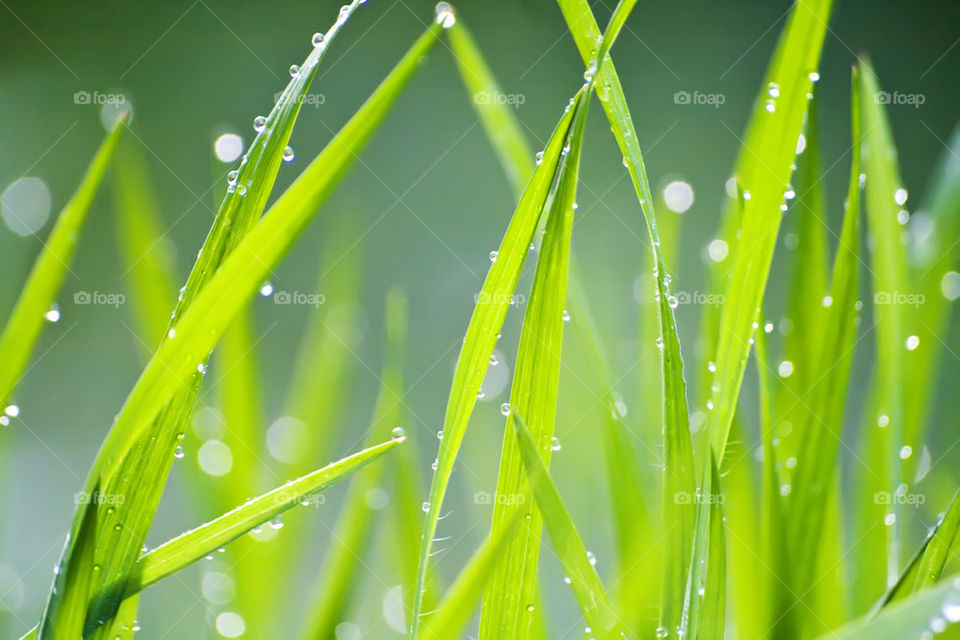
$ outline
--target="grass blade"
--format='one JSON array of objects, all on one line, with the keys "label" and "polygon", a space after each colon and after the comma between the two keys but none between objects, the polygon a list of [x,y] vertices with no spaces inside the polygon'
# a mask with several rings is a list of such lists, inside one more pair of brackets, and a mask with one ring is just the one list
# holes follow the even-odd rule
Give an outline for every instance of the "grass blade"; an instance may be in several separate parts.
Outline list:
[{"label": "grass blade", "polygon": [[821,640],[902,640],[906,638],[920,638],[929,637],[934,632],[941,633],[949,628],[950,633],[943,637],[955,637],[957,623],[960,619],[960,576],[953,576],[944,580],[943,583],[886,608],[873,618],[856,621],[821,636]]},{"label": "grass blade", "polygon": [[[555,191],[551,196],[543,240],[522,329],[511,392],[510,405],[531,420],[538,451],[549,460],[554,429],[563,335],[570,244],[587,102],[582,99],[576,106]],[[534,601],[542,524],[538,512],[518,525],[505,551],[506,561],[499,565],[484,595],[480,627],[480,638],[523,637],[530,625],[531,605]],[[522,460],[509,424],[513,417],[508,415],[502,450],[496,496],[517,496],[529,494]],[[511,504],[497,503],[494,507],[492,535],[496,535],[507,522],[515,507]]]},{"label": "grass blade", "polygon": [[709,423],[712,445],[718,457],[722,460],[766,283],[782,214],[780,210],[791,176],[796,149],[782,141],[797,140],[801,132],[826,30],[831,8],[831,0],[795,3],[776,55],[767,73],[767,81],[755,105],[756,115],[743,147],[735,174],[747,200],[735,243],[730,246],[732,261],[724,304],[720,315],[715,362],[717,368],[711,397],[713,408]]},{"label": "grass blade", "polygon": [[529,478],[532,491],[558,557],[568,577],[587,624],[596,638],[621,638],[617,617],[609,602],[603,586],[589,558],[587,551],[538,451],[538,445],[520,415],[511,406],[511,417],[519,448]]},{"label": "grass blade", "polygon": [[382,455],[402,441],[404,437],[397,437],[347,457],[303,477],[276,488],[203,525],[165,543],[145,554],[137,563],[138,580],[130,587],[128,594],[135,593],[176,572],[298,504],[304,500],[341,480]]},{"label": "grass blade", "polygon": [[[904,445],[904,368],[907,364],[905,305],[896,297],[910,291],[902,226],[898,221],[899,201],[902,190],[890,126],[883,109],[875,74],[869,62],[863,61],[859,72],[864,164],[866,177],[865,194],[876,326],[877,408],[880,414],[888,416],[888,426],[884,428],[883,458],[887,461],[888,488],[891,492],[900,485],[903,472],[901,449]],[[895,521],[887,528],[887,579],[894,582],[899,575],[901,510],[895,500],[889,507]]]},{"label": "grass blade", "polygon": [[49,310],[69,268],[82,227],[91,204],[114,154],[119,139],[126,127],[126,118],[118,120],[94,156],[80,184],[61,212],[27,280],[0,336],[0,361],[4,362],[0,370],[0,407],[7,406],[26,367],[33,348],[46,321],[45,315]]},{"label": "grass blade", "polygon": [[[145,369],[117,418],[95,462],[94,471],[121,468],[109,477],[118,483],[132,471],[130,452],[147,432],[152,419],[180,388],[181,381],[197,370],[197,363],[214,345],[231,319],[249,299],[265,278],[271,266],[280,259],[356,156],[356,152],[376,129],[416,67],[416,63],[435,40],[439,27],[432,27],[404,57],[395,69],[320,155],[276,202],[265,217],[228,257],[178,320],[175,337],[164,341]],[[94,619],[108,619],[119,602],[111,597],[101,608],[107,610]],[[299,101],[289,86],[281,105]],[[235,189],[238,195],[248,179],[242,170]],[[162,478],[145,478],[147,488],[162,484]],[[125,552],[117,570],[110,573],[120,574],[129,554]],[[44,619],[54,619],[57,598],[52,598],[53,608]],[[254,195],[256,182],[251,176],[247,193]],[[135,521],[138,526],[150,523],[147,519]],[[75,530],[82,520],[82,514],[75,521]],[[127,537],[131,548],[134,536]],[[135,544],[137,552],[142,539]],[[316,50],[310,59],[316,60]]]},{"label": "grass blade", "polygon": [[[455,459],[459,449],[499,332],[501,328],[534,234],[557,170],[575,109],[571,108],[564,113],[545,148],[541,160],[520,200],[498,250],[497,259],[491,266],[477,300],[458,359],[446,411],[442,438],[437,458],[437,466],[432,481],[422,535],[411,625],[411,637],[416,639],[422,605],[422,593],[428,581],[430,554],[440,511]],[[582,100],[582,93],[577,93],[575,104]]]}]

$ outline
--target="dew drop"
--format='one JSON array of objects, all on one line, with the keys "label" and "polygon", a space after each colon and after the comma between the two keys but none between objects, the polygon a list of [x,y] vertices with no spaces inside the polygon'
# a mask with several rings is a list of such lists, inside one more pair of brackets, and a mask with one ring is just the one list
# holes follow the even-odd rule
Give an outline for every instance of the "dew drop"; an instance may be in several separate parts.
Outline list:
[{"label": "dew drop", "polygon": [[269,525],[272,529],[276,530],[281,529],[284,525],[284,523],[281,515],[278,515],[269,521]]},{"label": "dew drop", "polygon": [[435,8],[435,22],[440,25],[445,29],[451,28],[456,22],[456,16],[450,4],[446,2],[439,2]]},{"label": "dew drop", "polygon": [[907,190],[901,187],[896,190],[894,194],[894,200],[897,204],[901,206],[905,204],[908,198],[908,194]]},{"label": "dew drop", "polygon": [[263,116],[257,116],[253,122],[253,127],[256,132],[261,132],[265,129],[267,118]]},{"label": "dew drop", "polygon": [[293,148],[290,146],[286,146],[282,154],[282,158],[284,162],[292,162],[295,158],[295,154]]},{"label": "dew drop", "polygon": [[300,67],[298,65],[294,64],[289,67],[289,73],[291,77],[297,77],[300,71]]},{"label": "dew drop", "polygon": [[397,426],[399,427],[394,427],[391,431],[391,438],[396,441],[401,442],[406,439],[406,434],[404,428]]},{"label": "dew drop", "polygon": [[59,321],[61,316],[58,305],[55,303],[53,303],[50,308],[46,313],[45,311],[44,317],[48,322],[55,323]]},{"label": "dew drop", "polygon": [[555,436],[551,440],[551,450],[555,452],[556,451],[561,451],[562,447],[560,440]]},{"label": "dew drop", "polygon": [[562,317],[563,321],[565,322],[569,322],[571,318],[570,314],[567,310],[563,310]]},{"label": "dew drop", "polygon": [[424,512],[428,512],[430,510],[431,504],[429,501],[424,501],[422,504],[422,509]]},{"label": "dew drop", "polygon": [[324,34],[321,32],[317,32],[313,34],[311,41],[314,47],[319,47],[323,45],[324,39]]},{"label": "dew drop", "polygon": [[535,164],[539,166],[542,162],[544,153],[545,152],[541,151],[536,153],[535,158]]},{"label": "dew drop", "polygon": [[494,250],[489,252],[489,258],[491,262],[492,263],[496,262],[498,255],[498,251]]},{"label": "dew drop", "polygon": [[506,402],[501,404],[500,409],[500,413],[505,417],[510,415],[511,408],[510,407],[510,403]]},{"label": "dew drop", "polygon": [[906,339],[905,344],[907,351],[913,351],[918,347],[919,343],[919,337],[915,335],[911,335]]},{"label": "dew drop", "polygon": [[183,445],[178,445],[175,450],[174,455],[175,459],[183,459],[185,455],[185,452],[182,446]]},{"label": "dew drop", "polygon": [[900,450],[899,455],[901,459],[905,459],[909,458],[912,454],[912,447],[908,445],[904,445]]},{"label": "dew drop", "polygon": [[7,406],[4,410],[5,414],[10,417],[18,417],[20,414],[20,410],[19,406],[15,404],[12,404]]}]

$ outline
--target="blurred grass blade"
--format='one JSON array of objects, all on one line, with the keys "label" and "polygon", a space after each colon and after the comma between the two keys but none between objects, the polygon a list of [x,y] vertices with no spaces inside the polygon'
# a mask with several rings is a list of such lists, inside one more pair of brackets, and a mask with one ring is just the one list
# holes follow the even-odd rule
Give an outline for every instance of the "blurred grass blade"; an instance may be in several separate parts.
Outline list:
[{"label": "blurred grass blade", "polygon": [[930,532],[918,551],[898,580],[887,592],[874,608],[874,613],[896,601],[902,600],[936,583],[939,579],[944,567],[957,544],[960,527],[960,489],[954,495],[947,510],[934,529]]},{"label": "blurred grass blade", "polygon": [[556,554],[562,565],[585,619],[594,637],[602,639],[622,637],[617,618],[609,602],[603,585],[589,558],[588,553],[538,451],[538,446],[521,416],[511,407],[512,424],[537,506],[549,533]]},{"label": "blurred grass blade", "polygon": [[[550,198],[548,215],[528,304],[525,312],[510,395],[510,406],[530,419],[539,454],[545,457],[548,465],[554,431],[564,326],[570,245],[581,152],[588,101],[586,97],[577,103],[555,189]],[[484,594],[480,625],[480,638],[523,638],[530,625],[530,604],[534,602],[542,524],[539,513],[535,511],[519,524],[505,550],[505,561],[498,566]],[[501,455],[496,495],[516,496],[529,494],[521,455],[509,424],[513,417],[508,416]],[[497,535],[515,509],[513,504],[496,503],[493,510],[492,535]]]},{"label": "blurred grass blade", "polygon": [[[422,533],[410,634],[416,639],[422,606],[422,594],[428,579],[432,543],[435,536],[440,510],[456,457],[474,407],[481,384],[518,280],[546,200],[563,157],[561,152],[567,140],[567,135],[575,109],[571,107],[564,113],[545,147],[541,160],[519,202],[480,292],[459,354],[445,414],[443,434],[437,458],[437,466],[432,481]],[[574,99],[575,106],[582,98],[582,91]]]},{"label": "blurred grass blade", "polygon": [[[910,290],[905,251],[903,226],[898,220],[898,213],[906,199],[906,192],[901,185],[892,135],[884,110],[875,74],[868,61],[861,61],[859,94],[863,133],[863,153],[866,178],[865,195],[876,327],[877,411],[887,417],[882,455],[887,467],[887,490],[892,493],[903,481],[901,448],[905,446],[904,401],[905,367],[910,365],[906,343],[906,306],[901,299]],[[887,576],[891,583],[899,576],[901,510],[897,501],[891,501],[889,509],[894,521],[887,528]]]},{"label": "blurred grass blade", "polygon": [[[265,217],[232,252],[200,292],[187,291],[195,297],[149,363],[120,412],[99,454],[92,474],[109,473],[108,480],[118,484],[110,493],[124,494],[123,481],[135,471],[142,476],[145,470],[153,473],[140,481],[154,504],[143,509],[140,516],[120,521],[137,501],[133,501],[100,528],[120,526],[123,548],[113,544],[103,549],[115,560],[107,573],[114,580],[126,580],[131,547],[138,553],[172,458],[174,438],[168,451],[154,444],[147,453],[157,452],[153,465],[137,465],[138,456],[129,455],[147,435],[153,418],[196,370],[234,316],[264,280],[271,266],[277,263],[356,156],[357,151],[376,128],[415,69],[417,61],[435,40],[439,26],[431,27],[345,127],[278,200]],[[265,125],[268,130],[282,114],[288,127],[293,123],[289,119],[309,76],[315,72],[321,51],[320,46],[312,52],[299,75],[293,80]],[[244,192],[259,203],[258,185],[268,177],[254,163],[250,174],[241,169],[234,192],[243,200]],[[105,594],[90,619],[108,620],[119,603],[115,595]],[[55,626],[57,603],[62,592],[53,594],[45,619]],[[82,521],[82,507],[73,523],[75,532]],[[283,148],[269,149],[279,163]],[[249,155],[245,167],[261,156]],[[164,466],[158,461],[166,453]],[[44,625],[39,635],[44,638]]]},{"label": "blurred grass blade", "polygon": [[526,141],[519,121],[509,105],[495,98],[503,93],[468,29],[459,20],[448,31],[450,46],[463,83],[471,97],[472,105],[477,114],[513,190],[515,195],[519,199],[531,174],[533,154]]},{"label": "blurred grass blade", "polygon": [[945,579],[940,584],[912,596],[904,601],[895,603],[884,609],[875,617],[850,623],[821,636],[819,640],[898,640],[933,637],[934,633],[943,638],[956,638],[957,624],[960,620],[960,576],[955,575]]},{"label": "blurred grass blade", "polygon": [[794,141],[799,139],[811,92],[832,5],[831,0],[795,3],[763,87],[754,107],[756,115],[743,146],[735,174],[747,200],[736,236],[729,237],[731,263],[724,304],[721,311],[711,398],[713,408],[709,423],[711,442],[718,459],[722,460],[746,365],[782,217],[781,206],[788,188],[796,153]]},{"label": "blurred grass blade", "polygon": [[491,534],[475,552],[441,600],[436,610],[425,616],[422,624],[421,637],[431,640],[454,640],[462,637],[462,632],[483,592],[484,587],[498,563],[503,561],[504,549],[515,524],[520,520],[519,507],[515,507],[514,513],[509,519],[508,524],[495,535]]},{"label": "blurred grass blade", "polygon": [[[660,333],[662,391],[661,410],[664,446],[663,531],[670,534],[664,564],[660,625],[665,628],[676,628],[680,623],[683,590],[686,582],[692,539],[694,512],[692,505],[679,499],[683,495],[692,496],[694,492],[694,465],[682,359],[671,302],[676,299],[669,293],[669,277],[662,257],[652,197],[637,137],[618,76],[608,54],[596,73],[595,86],[630,175],[646,222],[652,250]],[[600,32],[587,0],[559,0],[559,4],[589,73]]]},{"label": "blurred grass blade", "polygon": [[[121,255],[122,278],[128,281],[128,292],[135,327],[143,344],[152,349],[158,344],[168,328],[170,312],[176,300],[178,276],[170,241],[166,238],[163,219],[147,162],[138,146],[139,142],[127,137],[120,142],[117,150],[118,162],[113,171],[114,226]],[[149,352],[144,354],[145,359],[149,357]]]},{"label": "blurred grass blade", "polygon": [[26,368],[33,348],[39,336],[58,291],[69,268],[86,215],[114,154],[118,141],[127,125],[125,117],[117,121],[93,157],[77,189],[61,211],[35,263],[0,336],[0,397],[0,409],[7,406]]},{"label": "blurred grass blade", "polygon": [[[367,495],[383,483],[385,468],[381,463],[359,475],[352,483],[334,528],[330,544],[325,554],[323,565],[313,586],[310,610],[306,623],[305,638],[331,638],[336,636],[336,628],[345,618],[362,573],[361,567],[376,529],[377,512],[367,504]],[[381,379],[381,385],[367,439],[373,443],[387,436],[398,423],[403,393],[403,370],[407,315],[406,298],[399,290],[393,290],[388,293],[386,307],[387,354]]]},{"label": "blurred grass blade", "polygon": [[[805,347],[818,355],[813,370],[805,374],[810,386],[804,391],[808,398],[799,422],[795,423],[799,445],[789,498],[788,519],[784,532],[787,537],[792,577],[790,589],[797,594],[808,594],[818,581],[816,562],[822,539],[817,533],[823,531],[843,428],[843,419],[857,333],[859,297],[860,173],[861,112],[856,72],[853,77],[852,122],[852,155],[843,225],[831,276],[830,300],[818,339]],[[819,345],[811,350],[810,344]]]}]

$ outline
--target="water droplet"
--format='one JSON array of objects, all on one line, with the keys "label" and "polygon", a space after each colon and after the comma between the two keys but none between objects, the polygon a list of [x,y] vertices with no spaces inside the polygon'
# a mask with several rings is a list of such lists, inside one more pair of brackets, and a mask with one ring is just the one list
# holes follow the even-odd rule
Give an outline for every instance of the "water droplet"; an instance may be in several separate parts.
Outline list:
[{"label": "water droplet", "polygon": [[317,32],[313,34],[311,41],[314,47],[319,47],[323,45],[324,39],[324,34],[321,32]]},{"label": "water droplet", "polygon": [[261,132],[265,129],[267,118],[263,116],[257,116],[253,122],[253,127],[256,132]]},{"label": "water droplet", "polygon": [[451,28],[456,22],[456,16],[450,4],[446,2],[439,2],[435,8],[435,22],[440,25],[445,29]]},{"label": "water droplet", "polygon": [[877,425],[881,428],[886,427],[889,423],[889,418],[886,414],[882,414],[878,416]]},{"label": "water droplet", "polygon": [[428,512],[430,510],[431,504],[429,501],[424,501],[422,504],[422,509],[424,512]]},{"label": "water droplet", "polygon": [[569,313],[565,308],[562,313],[562,318],[564,322],[569,322],[571,318],[571,317]]},{"label": "water droplet", "polygon": [[780,89],[778,83],[771,82],[768,86],[768,95],[772,98],[778,98],[780,95]]},{"label": "water droplet", "polygon": [[539,166],[542,162],[544,153],[545,152],[541,151],[536,153],[535,158],[535,164]]},{"label": "water droplet", "polygon": [[479,390],[478,388],[477,398],[480,399],[484,399],[486,395],[483,389],[481,387]]},{"label": "water droplet", "polygon": [[904,445],[900,450],[899,455],[901,459],[905,459],[909,458],[912,454],[912,447],[908,445]]},{"label": "water droplet", "polygon": [[489,362],[491,366],[497,366],[499,362],[498,358],[497,358],[496,354],[491,354]]},{"label": "water droplet", "polygon": [[779,363],[777,371],[779,376],[784,378],[789,377],[793,373],[794,369],[793,363],[788,360],[784,360]]},{"label": "water droplet", "polygon": [[561,441],[555,436],[551,440],[551,451],[558,451],[562,449]]},{"label": "water droplet", "polygon": [[247,191],[247,186],[243,184],[241,184],[237,186],[236,191],[241,197],[246,195]]},{"label": "water droplet", "polygon": [[13,417],[18,417],[20,414],[20,410],[19,406],[15,404],[11,404],[4,409],[4,413],[8,416]]},{"label": "water droplet", "polygon": [[535,608],[534,604],[529,604],[525,607],[528,612],[532,612],[536,609]]},{"label": "water droplet", "polygon": [[897,204],[901,206],[905,204],[908,198],[908,191],[901,187],[896,190],[894,194],[894,200]]},{"label": "water droplet", "polygon": [[820,79],[820,75],[818,72],[814,71],[808,74],[808,78],[813,82],[815,83],[819,81]]},{"label": "water droplet", "polygon": [[668,295],[667,299],[669,307],[675,310],[679,306],[679,302],[677,297],[672,295]]},{"label": "water droplet", "polygon": [[235,169],[228,172],[227,175],[227,179],[228,185],[232,186],[235,185],[238,177],[238,170]]},{"label": "water droplet", "polygon": [[179,459],[183,459],[185,455],[185,452],[182,446],[183,445],[178,445],[175,450],[174,454],[175,458]]},{"label": "water droplet", "polygon": [[274,291],[274,287],[270,282],[266,282],[259,288],[260,295],[264,297],[268,297],[272,295]]},{"label": "water droplet", "polygon": [[496,262],[498,255],[498,251],[494,250],[489,252],[489,258],[491,262],[492,263]]},{"label": "water droplet", "polygon": [[833,300],[832,296],[828,295],[825,295],[822,299],[822,306],[824,307],[828,307],[832,306]]},{"label": "water droplet", "polygon": [[896,521],[896,515],[892,513],[887,513],[884,519],[884,524],[888,526],[892,526]]},{"label": "water droplet", "polygon": [[50,308],[46,313],[45,311],[44,317],[48,322],[55,323],[59,321],[61,316],[58,305],[55,303],[53,303]]},{"label": "water droplet", "polygon": [[397,426],[399,427],[394,427],[391,431],[391,438],[396,441],[403,442],[406,438],[406,434],[404,428]]},{"label": "water droplet", "polygon": [[501,403],[500,410],[501,414],[506,417],[510,415],[511,408],[510,407],[510,403],[506,402],[502,404]]},{"label": "water droplet", "polygon": [[723,239],[715,239],[710,242],[707,248],[707,252],[710,259],[715,262],[721,262],[727,257],[729,250],[728,245]]},{"label": "water droplet", "polygon": [[907,351],[913,351],[918,347],[919,343],[919,337],[915,335],[911,335],[906,339],[905,344]]},{"label": "water droplet", "polygon": [[437,470],[438,466],[438,459],[435,459],[431,465],[432,470],[435,471]]},{"label": "water droplet", "polygon": [[771,99],[766,101],[765,107],[764,107],[766,112],[771,113],[775,112],[776,108],[776,104],[775,104],[774,100]]},{"label": "water droplet", "polygon": [[715,373],[717,369],[716,363],[712,361],[709,361],[707,367],[708,371],[712,373]]},{"label": "water droplet", "polygon": [[664,627],[658,626],[655,631],[656,638],[661,639],[667,638],[669,634],[668,630]]},{"label": "water droplet", "polygon": [[294,64],[289,67],[289,73],[291,77],[297,77],[300,71],[300,67],[298,65]]},{"label": "water droplet", "polygon": [[269,525],[271,528],[276,530],[281,528],[285,525],[282,519],[282,515],[278,515],[269,521]]},{"label": "water droplet", "polygon": [[169,339],[173,339],[176,338],[176,329],[174,328],[170,328],[167,335]]},{"label": "water droplet", "polygon": [[282,158],[284,162],[292,162],[295,158],[295,154],[293,148],[290,146],[286,146],[282,154]]}]

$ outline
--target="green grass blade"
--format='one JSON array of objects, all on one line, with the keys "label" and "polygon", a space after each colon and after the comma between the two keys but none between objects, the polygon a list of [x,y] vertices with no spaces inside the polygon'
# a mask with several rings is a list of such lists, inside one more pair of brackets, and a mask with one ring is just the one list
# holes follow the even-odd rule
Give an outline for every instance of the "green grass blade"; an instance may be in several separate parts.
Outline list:
[{"label": "green grass blade", "polygon": [[[542,244],[523,324],[509,403],[530,421],[539,452],[549,461],[554,430],[563,336],[570,244],[587,102],[581,100],[577,105],[565,148],[569,149],[562,164],[555,192],[552,196]],[[484,594],[480,626],[480,638],[523,637],[529,627],[536,590],[536,579],[542,524],[539,513],[535,512],[517,527],[505,551],[506,560],[499,565]],[[501,455],[496,495],[514,497],[528,494],[526,475],[508,417]],[[515,510],[515,505],[500,502],[494,505],[492,535],[497,534]]]},{"label": "green grass blade", "polygon": [[696,638],[704,640],[722,640],[724,631],[726,556],[722,507],[722,497],[716,462],[711,451],[709,465],[697,496],[697,513],[694,536],[694,545],[691,556],[688,578],[684,593],[683,617],[678,632],[679,638]]},{"label": "green grass blade", "polygon": [[736,174],[746,200],[735,244],[730,246],[732,260],[724,304],[720,315],[715,362],[717,367],[711,397],[713,409],[709,421],[712,446],[722,461],[746,365],[782,217],[780,209],[789,183],[795,158],[795,145],[783,142],[797,140],[801,132],[816,71],[831,9],[831,0],[795,3],[776,55],[770,66],[765,84],[755,106],[758,120],[745,141]]},{"label": "green grass blade", "polygon": [[[630,175],[647,225],[652,250],[660,333],[662,392],[661,411],[664,445],[663,530],[671,536],[664,563],[664,581],[662,590],[661,627],[676,628],[680,623],[683,590],[687,577],[694,512],[692,505],[679,499],[683,495],[692,496],[694,492],[693,450],[690,437],[683,364],[672,305],[673,297],[669,291],[669,279],[661,252],[652,195],[636,133],[618,76],[608,54],[596,75],[595,86]],[[599,34],[599,28],[586,0],[559,0],[559,4],[582,57],[589,70]]]},{"label": "green grass blade", "polygon": [[816,584],[816,560],[821,539],[817,534],[823,530],[843,427],[843,419],[857,333],[860,253],[859,246],[860,224],[860,154],[859,145],[861,138],[860,103],[854,75],[852,118],[852,138],[854,142],[843,225],[831,276],[830,301],[823,322],[816,349],[807,349],[818,354],[818,361],[807,375],[811,380],[806,394],[809,399],[801,420],[796,425],[799,445],[789,501],[789,520],[786,527],[793,577],[791,589],[798,594],[808,593]]},{"label": "green grass blade", "polygon": [[[904,392],[905,368],[908,364],[906,341],[906,306],[898,301],[909,289],[903,227],[897,219],[901,206],[897,200],[902,189],[890,125],[884,112],[874,71],[868,62],[863,62],[859,74],[864,166],[866,176],[865,195],[876,327],[878,411],[888,417],[888,425],[884,429],[884,457],[888,471],[888,490],[892,491],[901,484],[903,475],[901,449],[904,445]],[[899,506],[894,500],[889,507],[895,521],[887,528],[887,578],[892,581],[899,576],[901,515]]]},{"label": "green grass blade", "polygon": [[[442,439],[437,458],[437,467],[433,476],[422,534],[411,624],[411,637],[416,639],[422,605],[422,593],[428,581],[430,555],[442,503],[457,454],[476,401],[481,384],[518,280],[546,200],[552,186],[575,109],[571,108],[564,113],[545,147],[541,160],[519,202],[499,248],[496,261],[492,263],[474,309],[458,359],[445,415]],[[579,103],[583,93],[578,93],[574,104]]]},{"label": "green grass blade", "polygon": [[954,495],[947,510],[934,529],[929,534],[898,580],[887,592],[874,608],[874,613],[896,601],[902,600],[936,583],[939,579],[948,559],[958,540],[957,534],[960,529],[960,489]]},{"label": "green grass blade", "polygon": [[[366,497],[370,491],[381,485],[386,471],[382,464],[367,470],[352,482],[343,508],[338,517],[330,544],[313,588],[312,603],[303,638],[334,638],[336,626],[344,619],[361,573],[361,564],[369,548],[376,526],[377,512],[367,504]],[[405,295],[394,289],[388,294],[386,307],[387,351],[379,392],[368,437],[368,441],[376,441],[387,436],[398,423],[403,393],[403,369],[407,316]]]},{"label": "green grass blade", "polygon": [[[95,471],[120,469],[109,477],[117,483],[132,472],[136,459],[128,455],[149,429],[152,420],[168,400],[181,389],[182,379],[189,379],[225,329],[230,320],[249,299],[265,278],[269,270],[283,255],[356,156],[357,152],[383,119],[416,67],[416,62],[435,41],[439,27],[432,27],[404,57],[391,74],[320,155],[276,202],[265,217],[228,257],[200,292],[177,322],[175,335],[162,343],[128,398],[98,455]],[[162,484],[167,468],[151,465],[159,477],[144,477],[143,484],[152,491]],[[142,528],[143,536],[153,510],[146,508],[147,514],[125,524]],[[288,107],[288,102],[300,103],[295,93],[286,93],[279,106]],[[235,193],[239,195],[248,175],[241,171]],[[251,176],[247,194],[254,195],[257,182]],[[113,598],[103,604],[105,609],[115,608],[118,602]],[[129,554],[125,553],[118,569],[118,574]],[[75,530],[82,519],[82,515],[75,520]],[[318,54],[315,50],[309,59],[313,61]],[[297,91],[302,91],[303,85],[297,84]]]},{"label": "green grass blade", "polygon": [[298,479],[276,488],[197,528],[183,534],[146,553],[137,563],[138,580],[129,589],[128,594],[135,593],[180,570],[271,519],[296,506],[313,495],[339,481],[382,455],[404,440],[402,436],[363,450]]},{"label": "green grass blade", "polygon": [[31,353],[46,321],[45,315],[50,309],[67,272],[87,213],[113,156],[127,122],[125,118],[116,123],[94,156],[79,186],[62,210],[40,253],[0,336],[0,361],[4,362],[0,370],[0,407],[6,407],[23,375]]},{"label": "green grass blade", "polygon": [[428,639],[454,639],[462,637],[462,632],[483,592],[484,587],[498,563],[503,560],[504,550],[514,526],[520,520],[519,509],[515,508],[507,526],[495,534],[491,534],[481,545],[461,571],[434,611],[424,617],[421,630],[421,637]]},{"label": "green grass blade", "polygon": [[168,329],[170,311],[176,300],[178,276],[170,243],[164,236],[164,223],[146,160],[138,146],[139,142],[128,138],[121,141],[117,150],[118,162],[113,171],[114,226],[121,255],[121,269],[129,283],[128,288],[134,325],[142,342],[152,349],[158,344]]},{"label": "green grass blade", "polygon": [[515,409],[511,407],[511,421],[536,502],[551,539],[555,551],[567,575],[586,622],[596,638],[620,638],[619,622],[610,604],[602,583],[589,558],[588,553],[538,451],[539,447],[522,418]]},{"label": "green grass blade", "polygon": [[821,636],[819,640],[902,640],[910,638],[924,638],[933,637],[934,632],[941,634],[946,630],[950,632],[937,637],[956,637],[957,624],[960,620],[960,576],[951,576],[938,585],[888,607],[872,618],[855,621]]},{"label": "green grass blade", "polygon": [[448,30],[449,43],[458,67],[461,79],[471,98],[472,105],[477,114],[513,190],[518,200],[521,196],[532,171],[533,154],[525,139],[520,123],[510,105],[495,98],[503,93],[468,29],[459,21]]}]

